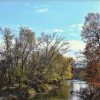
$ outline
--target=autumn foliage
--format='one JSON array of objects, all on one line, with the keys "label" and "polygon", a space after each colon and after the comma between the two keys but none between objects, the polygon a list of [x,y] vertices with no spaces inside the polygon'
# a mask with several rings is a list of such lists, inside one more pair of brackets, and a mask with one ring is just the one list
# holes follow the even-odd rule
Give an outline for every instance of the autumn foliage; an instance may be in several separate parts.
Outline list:
[{"label": "autumn foliage", "polygon": [[86,69],[87,74],[86,77],[87,81],[89,81],[93,86],[100,87],[100,14],[96,13],[89,13],[85,18],[85,22],[82,30],[81,35],[83,39],[86,44],[86,46],[83,54],[84,54],[86,58],[86,61],[87,65],[86,63],[87,71]]}]

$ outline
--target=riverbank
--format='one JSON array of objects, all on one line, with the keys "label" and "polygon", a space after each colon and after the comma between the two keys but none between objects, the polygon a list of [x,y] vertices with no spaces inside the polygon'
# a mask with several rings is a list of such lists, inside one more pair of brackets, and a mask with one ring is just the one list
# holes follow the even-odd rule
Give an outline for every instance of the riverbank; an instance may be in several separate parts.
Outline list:
[{"label": "riverbank", "polygon": [[23,100],[21,99],[30,100],[32,97],[33,99],[36,95],[41,94],[47,94],[47,93],[55,88],[56,88],[58,87],[53,84],[45,84],[42,86],[42,90],[44,91],[38,92],[33,88],[32,87],[28,87],[24,85],[20,88],[14,86],[12,87],[7,88],[3,88],[3,92],[2,90],[3,96],[0,97],[0,100]]},{"label": "riverbank", "polygon": [[66,100],[64,99],[71,100],[76,100],[80,98],[78,94],[77,96],[77,92],[74,93],[76,94],[71,94],[71,91],[77,91],[80,92],[80,89],[88,88],[87,87],[88,84],[84,81],[74,80],[68,80],[63,83],[65,84],[63,84],[59,87],[54,84],[44,84],[43,87],[47,90],[44,92],[37,92],[34,88],[30,87],[27,87],[23,85],[24,86],[20,89],[17,88],[19,87],[14,88],[14,87],[9,89],[8,91],[6,90],[4,94],[5,94],[4,97],[4,99],[0,99],[1,100]]},{"label": "riverbank", "polygon": [[47,93],[51,91],[52,91],[52,90],[57,88],[57,86],[53,84],[44,84],[45,89],[46,88],[44,92],[38,92],[35,90],[31,88],[28,92],[28,95],[29,99],[33,98],[37,95],[49,94]]}]

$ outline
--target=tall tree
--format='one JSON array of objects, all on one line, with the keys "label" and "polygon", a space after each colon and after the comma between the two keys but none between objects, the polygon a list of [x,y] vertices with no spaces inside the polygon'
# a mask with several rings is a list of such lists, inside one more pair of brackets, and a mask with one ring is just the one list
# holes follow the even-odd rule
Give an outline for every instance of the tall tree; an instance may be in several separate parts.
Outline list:
[{"label": "tall tree", "polygon": [[92,82],[94,85],[100,86],[100,81],[97,79],[100,79],[100,71],[99,73],[100,69],[100,14],[96,13],[90,13],[85,17],[85,21],[81,35],[83,39],[86,44],[85,50],[84,53],[85,57],[86,55],[87,63],[87,77],[88,81]]},{"label": "tall tree", "polygon": [[3,34],[4,40],[4,45],[2,49],[2,51],[0,51],[1,60],[0,63],[0,91],[2,88],[3,83],[6,84],[10,84],[11,82],[11,80],[12,76],[11,76],[13,64],[12,63],[13,57],[12,52],[13,38],[12,31],[8,28],[3,28],[5,29],[1,29],[1,33]]},{"label": "tall tree", "polygon": [[17,74],[15,70],[15,75],[18,82],[19,82],[19,86],[20,86],[22,82],[26,81],[27,77],[27,73],[29,73],[27,71],[29,63],[32,59],[31,60],[31,55],[34,49],[35,43],[35,36],[34,32],[31,32],[33,31],[26,27],[20,27],[19,33],[19,37],[17,39],[16,37],[14,48],[14,62],[16,67],[14,68],[19,71],[18,72]]}]

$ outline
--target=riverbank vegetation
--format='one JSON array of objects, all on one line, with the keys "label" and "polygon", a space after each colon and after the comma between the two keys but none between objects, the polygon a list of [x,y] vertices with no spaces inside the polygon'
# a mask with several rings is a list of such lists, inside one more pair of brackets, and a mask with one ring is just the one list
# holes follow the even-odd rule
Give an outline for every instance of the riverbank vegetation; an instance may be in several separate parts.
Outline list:
[{"label": "riverbank vegetation", "polygon": [[[100,98],[100,14],[96,13],[89,13],[85,18],[85,22],[83,27],[81,35],[83,39],[86,44],[86,46],[83,53],[85,55],[86,61],[86,80],[89,84],[92,87],[90,88],[89,86],[89,90],[87,87],[87,89],[83,89],[80,94],[83,98],[84,96],[84,100],[99,100]],[[88,93],[86,92],[89,91]]]},{"label": "riverbank vegetation", "polygon": [[26,27],[21,27],[19,30],[19,36],[14,36],[13,32],[12,30],[8,28],[0,29],[0,34],[2,34],[3,38],[2,42],[0,46],[0,96],[3,96],[8,98],[6,99],[10,98],[9,100],[13,100],[11,97],[19,98],[21,100],[30,93],[33,94],[36,92],[37,93],[41,93],[45,92],[49,90],[49,86],[60,86],[63,82],[64,81],[68,79],[71,79],[73,75],[72,73],[72,69],[74,61],[73,58],[65,57],[64,55],[67,51],[68,53],[68,42],[64,41],[64,38],[61,37],[56,34],[50,34],[42,33],[40,37],[36,37],[34,32],[32,32],[32,30]]}]

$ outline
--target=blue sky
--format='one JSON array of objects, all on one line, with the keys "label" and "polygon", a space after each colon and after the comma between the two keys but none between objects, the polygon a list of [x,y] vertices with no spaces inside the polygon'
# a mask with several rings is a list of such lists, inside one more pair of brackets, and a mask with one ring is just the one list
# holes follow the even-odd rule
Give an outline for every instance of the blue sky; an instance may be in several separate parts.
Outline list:
[{"label": "blue sky", "polygon": [[83,18],[90,12],[100,12],[100,0],[0,0],[0,27],[9,27],[13,29],[18,30],[18,27],[21,26],[26,26],[32,29],[36,34],[36,36],[38,36],[42,33],[40,32],[45,32],[49,33],[58,32],[58,33],[66,38],[66,40],[70,41],[73,47],[70,47],[73,49],[77,51],[83,49],[81,48],[85,47],[80,45],[85,45],[81,42],[81,38],[80,36],[82,24],[84,24],[85,19]]}]

